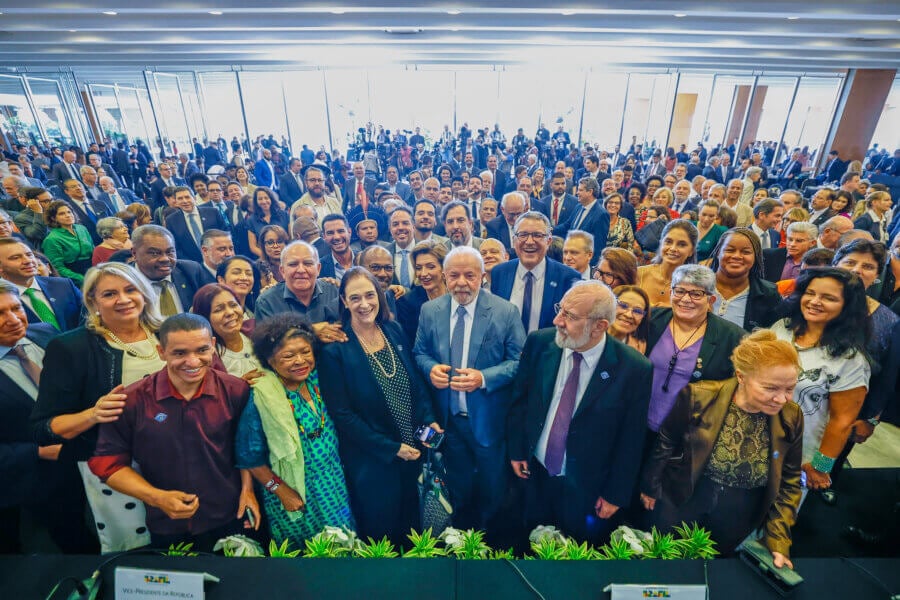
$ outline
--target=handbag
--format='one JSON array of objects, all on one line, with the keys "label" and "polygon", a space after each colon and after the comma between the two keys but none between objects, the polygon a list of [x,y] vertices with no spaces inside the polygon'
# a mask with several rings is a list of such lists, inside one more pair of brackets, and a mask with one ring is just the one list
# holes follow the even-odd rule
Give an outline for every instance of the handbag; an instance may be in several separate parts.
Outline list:
[{"label": "handbag", "polygon": [[417,483],[419,492],[421,525],[422,530],[431,529],[434,537],[438,536],[452,524],[453,509],[449,499],[449,495],[445,480],[446,472],[441,454],[433,449],[429,448]]}]

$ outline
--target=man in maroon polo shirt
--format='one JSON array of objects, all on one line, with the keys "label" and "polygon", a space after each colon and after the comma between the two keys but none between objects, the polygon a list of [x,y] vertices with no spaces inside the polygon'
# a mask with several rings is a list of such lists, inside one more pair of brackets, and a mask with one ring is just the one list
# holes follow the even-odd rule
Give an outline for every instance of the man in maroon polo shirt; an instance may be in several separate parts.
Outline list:
[{"label": "man in maroon polo shirt", "polygon": [[[215,345],[210,325],[203,317],[183,312],[167,319],[158,333],[160,358],[166,362],[166,368],[125,388],[121,417],[114,422],[101,425],[95,455],[89,462],[90,469],[113,489],[143,501],[147,507],[147,524],[153,546],[163,548],[178,542],[194,542],[194,550],[211,551],[216,539],[241,532],[241,518],[247,509],[253,512],[257,529],[260,514],[249,473],[234,468],[234,439],[239,418],[248,400],[250,387],[242,379],[211,369]],[[132,467],[132,461],[137,463],[140,473]]]}]

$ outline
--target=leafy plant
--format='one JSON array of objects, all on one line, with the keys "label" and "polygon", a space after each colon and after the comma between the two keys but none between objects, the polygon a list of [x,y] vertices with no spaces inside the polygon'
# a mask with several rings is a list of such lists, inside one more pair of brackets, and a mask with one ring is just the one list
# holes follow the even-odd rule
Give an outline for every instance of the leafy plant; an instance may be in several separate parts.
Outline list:
[{"label": "leafy plant", "polygon": [[470,529],[461,533],[460,542],[459,546],[454,549],[454,554],[457,558],[466,560],[479,559],[485,559],[491,554],[491,549],[484,541],[484,532]]},{"label": "leafy plant", "polygon": [[544,537],[530,544],[534,559],[545,560],[561,560],[565,558],[566,544],[560,542],[556,539],[552,537]]},{"label": "leafy plant", "polygon": [[340,548],[336,546],[334,539],[328,535],[324,535],[320,533],[309,539],[305,540],[305,549],[302,555],[307,558],[332,558],[340,556],[345,553]]},{"label": "leafy plant", "polygon": [[198,556],[198,553],[192,551],[193,543],[179,542],[181,543],[170,545],[167,551],[164,555],[171,556]]},{"label": "leafy plant", "polygon": [[214,552],[221,550],[226,557],[264,557],[265,555],[261,546],[256,540],[240,534],[234,534],[218,540],[213,548]]},{"label": "leafy plant", "polygon": [[587,560],[594,560],[598,558],[597,550],[587,544],[587,542],[582,542],[580,545],[570,539],[563,549],[564,559],[569,560],[576,560],[580,561]]},{"label": "leafy plant", "polygon": [[301,553],[301,549],[293,550],[289,550],[290,544],[290,539],[286,537],[280,545],[276,544],[275,540],[271,540],[269,544],[269,556],[275,558],[295,558]]},{"label": "leafy plant", "polygon": [[597,549],[600,560],[629,560],[636,554],[627,541],[611,539],[609,543]]},{"label": "leafy plant", "polygon": [[364,544],[356,550],[356,556],[364,558],[393,558],[399,556],[394,546],[385,535],[381,540],[376,541],[368,537],[368,544]]},{"label": "leafy plant", "polygon": [[682,554],[682,544],[675,540],[672,533],[661,534],[654,526],[651,531],[651,540],[643,542],[644,550],[641,558],[662,559],[672,559],[681,558]]},{"label": "leafy plant", "polygon": [[505,550],[492,550],[490,554],[489,559],[494,560],[513,560],[516,558],[513,550],[514,549],[510,548]]},{"label": "leafy plant", "polygon": [[412,542],[413,546],[403,554],[404,558],[428,558],[446,555],[446,551],[437,546],[440,540],[432,535],[432,529],[429,528],[419,534],[413,530],[407,537]]},{"label": "leafy plant", "polygon": [[695,522],[689,525],[682,521],[681,526],[676,526],[675,530],[679,537],[676,541],[680,550],[680,557],[687,559],[711,559],[720,553],[715,548],[715,541],[711,540],[710,532],[704,528],[699,526]]}]

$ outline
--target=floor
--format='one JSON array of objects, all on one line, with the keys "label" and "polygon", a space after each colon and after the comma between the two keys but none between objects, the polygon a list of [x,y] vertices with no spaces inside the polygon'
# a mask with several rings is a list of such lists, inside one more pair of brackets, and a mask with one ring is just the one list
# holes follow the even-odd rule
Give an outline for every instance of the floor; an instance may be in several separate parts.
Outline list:
[{"label": "floor", "polygon": [[852,468],[900,468],[900,428],[888,423],[882,423],[876,427],[873,435],[863,444],[857,444],[849,456],[848,460]]}]

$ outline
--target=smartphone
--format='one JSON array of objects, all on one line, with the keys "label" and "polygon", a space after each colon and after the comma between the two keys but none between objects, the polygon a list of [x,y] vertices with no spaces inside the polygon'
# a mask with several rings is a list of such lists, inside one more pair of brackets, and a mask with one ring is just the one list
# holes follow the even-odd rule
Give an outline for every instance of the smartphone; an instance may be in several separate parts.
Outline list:
[{"label": "smartphone", "polygon": [[256,517],[254,513],[248,506],[245,510],[244,517],[248,522],[251,529],[256,529]]},{"label": "smartphone", "polygon": [[422,425],[416,430],[415,435],[418,440],[424,444],[428,444],[430,448],[435,449],[439,447],[444,438],[444,433],[439,433],[428,425]]}]

